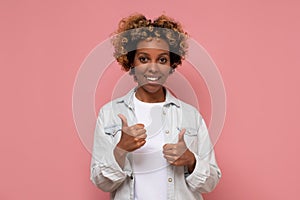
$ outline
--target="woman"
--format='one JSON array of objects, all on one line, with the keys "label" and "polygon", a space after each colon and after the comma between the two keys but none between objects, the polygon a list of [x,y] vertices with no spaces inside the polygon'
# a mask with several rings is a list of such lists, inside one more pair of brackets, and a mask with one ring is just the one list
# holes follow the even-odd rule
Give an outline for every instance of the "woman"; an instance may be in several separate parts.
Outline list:
[{"label": "woman", "polygon": [[112,101],[101,108],[96,124],[91,171],[91,180],[98,188],[111,193],[111,199],[118,200],[130,199],[135,200],[154,199],[165,200],[174,199],[183,200],[202,199],[201,193],[212,191],[219,181],[221,174],[216,162],[204,120],[196,109],[174,97],[163,85],[174,70],[180,64],[186,53],[187,49],[186,41],[187,37],[180,24],[167,16],[163,15],[152,22],[143,15],[137,14],[125,18],[119,23],[119,27],[112,41],[115,48],[115,58],[125,71],[129,71],[137,83],[137,87],[133,89],[125,96]]}]

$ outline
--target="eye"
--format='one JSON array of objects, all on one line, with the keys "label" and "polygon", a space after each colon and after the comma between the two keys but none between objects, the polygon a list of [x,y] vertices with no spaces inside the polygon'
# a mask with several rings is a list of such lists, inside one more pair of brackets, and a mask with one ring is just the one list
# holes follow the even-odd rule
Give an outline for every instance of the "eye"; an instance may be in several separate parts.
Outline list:
[{"label": "eye", "polygon": [[144,56],[140,56],[139,58],[138,56],[138,60],[142,63],[147,63],[149,59],[148,58]]},{"label": "eye", "polygon": [[165,57],[160,57],[159,59],[159,63],[162,64],[163,64],[167,63],[168,59]]}]

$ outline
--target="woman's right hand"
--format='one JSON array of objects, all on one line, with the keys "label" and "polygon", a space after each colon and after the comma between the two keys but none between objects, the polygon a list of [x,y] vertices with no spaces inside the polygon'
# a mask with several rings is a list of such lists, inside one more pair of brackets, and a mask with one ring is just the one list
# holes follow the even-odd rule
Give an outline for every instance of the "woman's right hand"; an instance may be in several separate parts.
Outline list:
[{"label": "woman's right hand", "polygon": [[146,131],[144,128],[144,124],[137,124],[130,126],[128,126],[127,120],[125,116],[121,114],[118,114],[118,117],[121,119],[122,123],[122,133],[121,138],[118,144],[117,143],[117,147],[125,151],[130,152],[140,148],[141,147],[146,143],[146,139],[147,135],[146,136]]}]

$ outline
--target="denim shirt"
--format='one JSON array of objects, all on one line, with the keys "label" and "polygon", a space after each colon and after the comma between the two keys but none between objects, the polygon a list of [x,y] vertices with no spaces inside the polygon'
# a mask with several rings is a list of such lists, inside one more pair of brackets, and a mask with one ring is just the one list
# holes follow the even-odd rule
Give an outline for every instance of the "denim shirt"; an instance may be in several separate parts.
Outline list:
[{"label": "denim shirt", "polygon": [[[213,190],[219,181],[221,174],[220,170],[217,165],[207,128],[203,119],[199,113],[198,110],[176,98],[168,91],[166,91],[166,99],[164,104],[162,113],[163,117],[163,129],[165,137],[165,143],[177,143],[178,138],[178,134],[182,128],[186,129],[184,139],[188,148],[194,155],[196,159],[196,164],[193,172],[189,174],[187,167],[167,165],[167,200],[197,200],[202,199],[201,193],[209,192]],[[97,119],[94,135],[94,142],[91,165],[91,170],[90,179],[100,189],[111,194],[111,199],[116,200],[134,200],[134,189],[135,179],[131,163],[132,163],[131,152],[126,155],[124,168],[122,170],[115,159],[113,151],[121,136],[121,120],[117,115],[121,112],[127,119],[129,127],[137,123],[134,110],[133,98],[136,88],[133,88],[129,93],[122,97],[114,100],[108,103],[101,108]]]}]

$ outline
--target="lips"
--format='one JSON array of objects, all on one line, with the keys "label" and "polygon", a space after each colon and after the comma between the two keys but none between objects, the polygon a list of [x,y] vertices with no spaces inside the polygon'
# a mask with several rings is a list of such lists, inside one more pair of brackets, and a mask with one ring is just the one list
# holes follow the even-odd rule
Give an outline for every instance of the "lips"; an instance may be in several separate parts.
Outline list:
[{"label": "lips", "polygon": [[162,77],[152,76],[145,76],[147,75],[143,76],[149,81],[157,81]]}]

